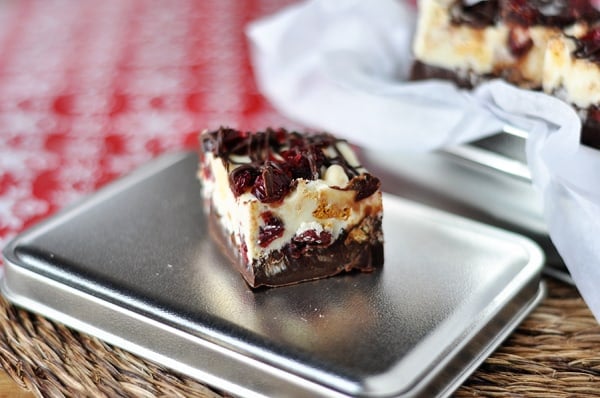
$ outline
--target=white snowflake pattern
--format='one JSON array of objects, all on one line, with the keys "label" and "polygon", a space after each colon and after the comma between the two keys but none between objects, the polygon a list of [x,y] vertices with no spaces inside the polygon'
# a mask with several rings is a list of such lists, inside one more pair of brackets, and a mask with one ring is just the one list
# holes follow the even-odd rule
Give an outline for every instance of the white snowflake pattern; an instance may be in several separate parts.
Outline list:
[{"label": "white snowflake pattern", "polygon": [[[69,0],[31,1],[31,11],[14,44],[14,51],[0,61],[0,184],[0,243],[4,243],[31,220],[70,203],[93,191],[98,183],[128,172],[162,152],[178,149],[188,140],[190,132],[226,125],[248,129],[257,129],[289,123],[270,107],[248,116],[247,72],[242,27],[247,17],[236,2],[213,0],[200,1],[180,0],[175,8],[170,0],[154,0],[149,7],[144,1],[73,2]],[[8,35],[5,26],[12,26],[17,2],[0,2],[0,43]],[[278,0],[257,3],[262,13],[281,7]]]}]

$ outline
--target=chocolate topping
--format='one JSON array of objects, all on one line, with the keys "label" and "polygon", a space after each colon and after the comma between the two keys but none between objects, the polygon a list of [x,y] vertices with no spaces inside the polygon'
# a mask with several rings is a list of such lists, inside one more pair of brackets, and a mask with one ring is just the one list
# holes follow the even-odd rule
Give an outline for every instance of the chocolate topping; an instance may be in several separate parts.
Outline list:
[{"label": "chocolate topping", "polygon": [[475,28],[482,28],[495,24],[499,15],[499,7],[498,0],[493,0],[481,1],[471,5],[465,4],[465,0],[458,0],[450,7],[450,14],[452,23],[457,24],[465,24]]},{"label": "chocolate topping", "polygon": [[478,84],[492,77],[488,75],[477,75],[473,73],[462,75],[460,75],[455,71],[427,64],[417,60],[413,62],[410,73],[409,79],[415,81],[431,79],[435,79],[448,80],[454,82],[459,88],[471,89]]},{"label": "chocolate topping", "polygon": [[522,57],[527,54],[534,44],[532,38],[531,38],[527,29],[519,26],[516,26],[510,29],[508,37],[508,47],[512,55],[516,58]]},{"label": "chocolate topping", "polygon": [[574,57],[587,60],[591,62],[600,63],[600,25],[593,28],[587,33],[583,36],[579,38],[573,38],[576,44],[576,48],[573,53]]},{"label": "chocolate topping", "polygon": [[600,16],[600,11],[593,6],[590,0],[500,0],[501,18],[508,24],[514,24],[524,26],[541,25],[562,27],[567,26],[579,21],[597,21]]},{"label": "chocolate topping", "polygon": [[470,5],[464,0],[457,0],[450,8],[451,21],[455,24],[464,24],[476,28],[483,28],[494,24],[501,18],[506,24],[523,26],[542,25],[564,27],[579,21],[594,22],[600,18],[600,11],[593,6],[590,0],[483,0]]},{"label": "chocolate topping", "polygon": [[[298,179],[315,180],[322,178],[325,170],[332,165],[340,165],[350,181],[348,189],[357,191],[356,201],[369,196],[380,186],[379,180],[367,173],[361,174],[359,170],[360,166],[350,164],[339,149],[338,144],[347,142],[326,133],[312,134],[302,134],[281,129],[251,133],[223,127],[215,131],[204,133],[201,138],[203,150],[223,159],[229,174],[230,185],[234,195],[238,196],[250,190],[261,202],[267,203],[281,201],[295,186]],[[368,184],[362,183],[368,174]],[[359,182],[353,182],[353,179],[361,177]]]}]

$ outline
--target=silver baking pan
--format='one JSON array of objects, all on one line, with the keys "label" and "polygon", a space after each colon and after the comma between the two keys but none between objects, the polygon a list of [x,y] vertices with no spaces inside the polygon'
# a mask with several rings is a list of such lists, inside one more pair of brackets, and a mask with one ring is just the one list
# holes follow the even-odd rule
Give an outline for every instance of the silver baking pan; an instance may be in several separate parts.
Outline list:
[{"label": "silver baking pan", "polygon": [[5,268],[0,291],[12,302],[190,376],[236,396],[298,397],[315,396],[337,397],[448,396],[504,340],[545,294],[540,275],[544,261],[541,249],[527,238],[386,194],[384,200],[385,266],[377,272],[351,274],[285,287],[252,291],[210,239],[199,196],[199,185],[195,178],[196,155],[187,153],[164,156],[15,238],[4,250]]},{"label": "silver baking pan", "polygon": [[525,141],[527,134],[513,127],[508,127],[502,132],[465,145],[461,145],[430,153],[385,154],[366,151],[363,154],[364,161],[369,169],[382,178],[384,187],[389,192],[476,220],[524,235],[535,241],[544,250],[547,262],[544,272],[565,282],[573,283],[567,268],[550,239],[543,216],[542,202],[538,192],[533,188],[525,154]]}]

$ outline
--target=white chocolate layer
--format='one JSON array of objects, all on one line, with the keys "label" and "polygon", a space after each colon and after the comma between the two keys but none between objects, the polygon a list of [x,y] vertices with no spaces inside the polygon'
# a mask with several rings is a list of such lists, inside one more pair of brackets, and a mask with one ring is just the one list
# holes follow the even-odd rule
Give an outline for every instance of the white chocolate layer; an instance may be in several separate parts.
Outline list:
[{"label": "white chocolate layer", "polygon": [[522,56],[516,57],[511,54],[508,44],[509,40],[510,28],[502,23],[481,28],[474,27],[464,24],[455,24],[451,23],[450,8],[454,1],[444,0],[419,0],[419,21],[413,45],[413,49],[416,59],[426,64],[456,72],[463,79],[471,74],[500,76],[526,87],[541,87],[544,64],[544,54],[549,40],[561,33],[557,28],[541,26],[523,27],[514,31],[522,37],[529,37],[534,45]]},{"label": "white chocolate layer", "polygon": [[[212,178],[203,179],[203,198],[210,202],[224,229],[232,235],[235,243],[239,247],[246,246],[249,262],[266,257],[271,251],[280,249],[292,239],[294,235],[313,229],[318,233],[325,231],[330,233],[334,242],[343,231],[347,231],[359,224],[366,215],[382,214],[381,191],[357,202],[354,200],[355,192],[351,190],[345,191],[337,188],[344,188],[348,183],[348,177],[340,175],[341,166],[333,165],[323,173],[325,179],[313,180],[298,179],[296,188],[279,203],[262,203],[252,193],[247,192],[236,198],[229,186],[228,171],[220,158],[216,158],[210,153],[206,153],[201,167],[210,169]],[[284,222],[284,233],[264,248],[259,245],[259,232],[263,222],[261,213],[270,212]],[[357,162],[353,154],[351,164]]]},{"label": "white chocolate layer", "polygon": [[567,102],[575,105],[581,108],[587,108],[592,105],[600,104],[600,65],[583,59],[576,59],[572,54],[575,49],[575,44],[574,40],[567,37],[557,37],[549,42],[546,54],[543,78],[543,88],[545,92],[556,95]]},{"label": "white chocolate layer", "polygon": [[506,50],[507,30],[503,28],[489,27],[478,29],[465,25],[452,25],[449,10],[451,2],[439,0],[419,0],[419,20],[413,47],[414,53],[418,60],[428,64],[452,70],[471,70],[480,74],[491,73],[500,59],[507,63],[510,59],[510,55]]}]

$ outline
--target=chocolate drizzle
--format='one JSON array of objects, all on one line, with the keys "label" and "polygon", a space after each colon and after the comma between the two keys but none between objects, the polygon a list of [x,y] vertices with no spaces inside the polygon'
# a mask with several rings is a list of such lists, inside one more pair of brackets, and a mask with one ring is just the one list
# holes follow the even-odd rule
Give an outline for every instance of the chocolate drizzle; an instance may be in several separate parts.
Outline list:
[{"label": "chocolate drizzle", "polygon": [[450,8],[450,14],[452,23],[457,24],[463,24],[468,25],[474,28],[484,28],[495,24],[499,15],[499,5],[498,0],[483,0],[471,5],[466,4],[464,0],[458,0]]},{"label": "chocolate drizzle", "polygon": [[583,36],[579,38],[572,38],[576,44],[576,48],[573,53],[574,57],[587,60],[591,62],[600,63],[600,25],[593,28]]},{"label": "chocolate drizzle", "polygon": [[585,21],[589,22],[596,21],[600,18],[600,11],[593,6],[590,0],[500,0],[500,6],[502,18],[507,24],[514,24],[522,26],[544,25],[549,26],[564,27],[579,21],[580,22]]},{"label": "chocolate drizzle", "polygon": [[463,24],[476,28],[483,28],[493,25],[500,20],[510,25],[517,25],[527,27],[535,25],[540,25],[564,27],[579,21],[594,22],[600,18],[600,11],[593,6],[590,0],[484,0],[469,4],[464,0],[456,0],[451,6],[449,11],[452,23],[459,25]]},{"label": "chocolate drizzle", "polygon": [[[295,185],[298,179],[313,180],[323,178],[323,173],[330,165],[339,165],[344,171],[350,181],[367,173],[361,174],[359,165],[350,164],[338,146],[347,142],[326,133],[303,134],[283,129],[268,129],[257,133],[244,132],[229,128],[222,127],[215,131],[204,133],[201,137],[203,152],[210,152],[216,157],[223,159],[224,164],[229,173],[230,185],[234,194],[238,196],[250,190],[261,202],[267,203],[282,200]],[[369,184],[349,184],[349,189],[356,190],[358,200],[371,195],[380,185],[379,180],[369,175]]]}]

